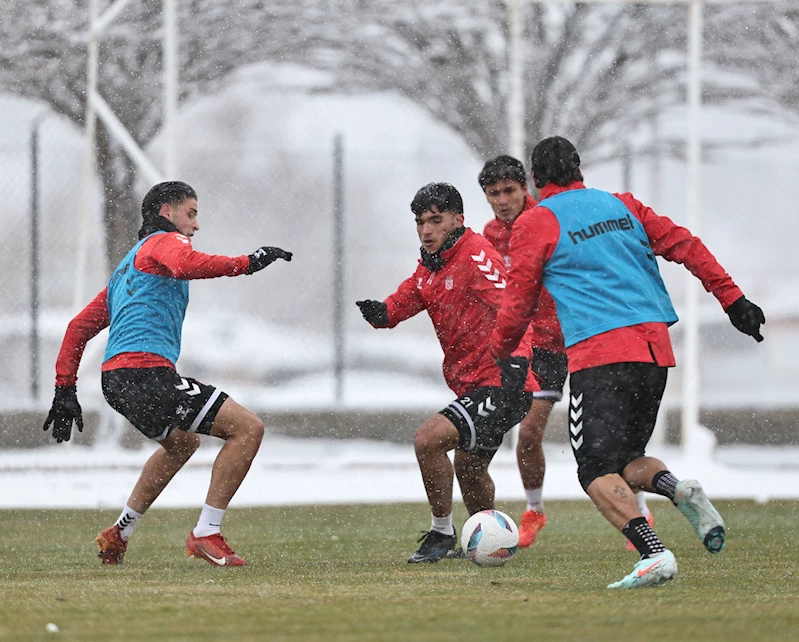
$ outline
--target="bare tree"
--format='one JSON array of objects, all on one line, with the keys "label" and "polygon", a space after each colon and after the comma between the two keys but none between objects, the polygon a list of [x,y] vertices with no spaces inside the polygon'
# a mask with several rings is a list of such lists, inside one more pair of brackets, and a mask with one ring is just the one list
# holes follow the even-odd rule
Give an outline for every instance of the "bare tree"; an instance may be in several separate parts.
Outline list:
[{"label": "bare tree", "polygon": [[[729,84],[720,91],[734,94],[735,99],[749,110],[783,119],[789,114],[794,123],[799,122],[799,9],[792,3],[784,2],[772,4],[748,4],[734,5],[723,12],[716,6],[711,12],[714,28],[707,31],[707,57],[719,71],[733,74],[737,82]],[[718,94],[719,88],[712,84],[707,91]]]},{"label": "bare tree", "polygon": [[[47,103],[53,110],[83,126],[87,75],[87,45],[88,9],[86,0],[30,0],[5,7],[0,27],[0,88]],[[264,59],[281,59],[289,49],[295,49],[303,12],[320,3],[297,3],[274,10],[258,0],[188,0],[179,3],[181,31],[180,74],[182,100],[207,90],[238,67]],[[102,95],[141,147],[147,146],[161,127],[162,0],[140,0],[129,5],[101,40],[99,87]],[[104,191],[104,218],[106,227],[108,264],[114,266],[127,252],[140,224],[139,203],[134,193],[135,167],[121,147],[113,140],[102,125],[97,134],[98,168]]]},{"label": "bare tree", "polygon": [[[238,67],[265,60],[302,63],[329,72],[334,80],[326,89],[341,92],[392,91],[402,93],[461,134],[481,156],[507,151],[505,106],[508,92],[508,26],[504,1],[425,0],[183,0],[179,3],[181,100],[207,92]],[[595,160],[618,153],[621,144],[657,113],[683,102],[685,30],[684,7],[605,4],[529,4],[525,11],[526,106],[525,121],[529,145],[552,132],[570,136],[586,156]],[[86,79],[87,0],[29,0],[5,6],[0,32],[0,87],[44,102],[79,125],[83,123]],[[102,40],[99,90],[140,145],[145,147],[160,130],[162,0],[139,0],[130,4]],[[133,191],[135,168],[125,153],[100,126],[98,134],[98,169],[103,185],[109,266],[117,263],[129,247],[139,222],[138,207]],[[794,10],[792,22],[771,21],[766,46],[790,35],[790,25],[796,25]],[[775,58],[762,61],[775,79],[792,63]],[[720,8],[709,17],[734,34],[734,20]],[[780,99],[795,104],[796,84],[787,82]],[[740,99],[742,93],[718,91],[714,100]]]}]

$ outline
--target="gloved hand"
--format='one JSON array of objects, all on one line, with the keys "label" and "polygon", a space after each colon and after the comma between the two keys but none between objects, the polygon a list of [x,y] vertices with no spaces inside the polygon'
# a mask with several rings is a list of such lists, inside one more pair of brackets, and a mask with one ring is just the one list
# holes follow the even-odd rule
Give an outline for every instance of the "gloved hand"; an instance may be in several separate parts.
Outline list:
[{"label": "gloved hand", "polygon": [[389,322],[386,304],[380,301],[370,300],[356,301],[356,302],[365,320],[375,327],[385,327],[389,325]]},{"label": "gloved hand", "polygon": [[523,392],[531,362],[527,358],[520,356],[512,356],[505,359],[495,359],[502,372],[501,377],[501,384],[504,391],[510,399],[517,399]]},{"label": "gloved hand", "polygon": [[763,342],[763,337],[760,333],[760,325],[765,323],[765,317],[763,312],[760,307],[748,300],[745,296],[740,296],[726,311],[734,327],[743,333],[751,336],[758,342]]},{"label": "gloved hand", "polygon": [[52,434],[58,443],[70,440],[73,420],[76,424],[79,432],[83,430],[82,410],[77,398],[76,386],[56,386],[53,403],[42,430],[47,431],[52,422]]},{"label": "gloved hand", "polygon": [[281,258],[287,261],[291,261],[293,254],[276,247],[263,246],[248,256],[250,260],[250,264],[246,272],[248,274],[252,274],[263,269],[279,258]]}]

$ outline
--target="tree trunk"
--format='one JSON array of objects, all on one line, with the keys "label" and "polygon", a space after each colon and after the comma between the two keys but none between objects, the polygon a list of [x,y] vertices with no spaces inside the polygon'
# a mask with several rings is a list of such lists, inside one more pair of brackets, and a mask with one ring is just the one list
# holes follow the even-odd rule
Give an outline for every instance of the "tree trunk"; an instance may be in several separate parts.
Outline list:
[{"label": "tree trunk", "polygon": [[134,191],[135,167],[122,148],[111,140],[106,128],[98,121],[97,140],[97,169],[102,181],[104,197],[103,214],[106,236],[106,248],[108,271],[112,271],[137,241],[137,234],[141,224],[140,203]]}]

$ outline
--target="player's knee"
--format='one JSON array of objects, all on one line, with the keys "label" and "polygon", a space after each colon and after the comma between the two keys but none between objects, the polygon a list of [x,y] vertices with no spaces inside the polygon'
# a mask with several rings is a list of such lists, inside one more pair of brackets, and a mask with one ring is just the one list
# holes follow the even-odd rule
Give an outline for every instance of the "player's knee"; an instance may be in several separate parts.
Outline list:
[{"label": "player's knee", "polygon": [[253,442],[260,444],[263,438],[264,432],[264,423],[254,413],[248,412],[244,416],[239,418],[229,431],[225,439],[233,438],[239,441]]},{"label": "player's knee", "polygon": [[518,438],[517,448],[527,451],[532,451],[540,449],[542,445],[541,435],[540,432],[531,427],[525,428],[524,424],[522,424],[519,431]]},{"label": "player's knee", "polygon": [[414,446],[417,458],[424,458],[440,451],[443,447],[442,441],[435,431],[429,430],[424,430],[423,428],[418,430],[414,438]]},{"label": "player's knee", "polygon": [[262,441],[264,434],[264,423],[257,416],[253,415],[247,425],[247,435],[250,439],[259,443]]},{"label": "player's knee", "polygon": [[593,481],[600,477],[611,474],[618,474],[619,472],[617,463],[609,460],[589,460],[578,465],[578,478],[582,488],[585,492]]}]

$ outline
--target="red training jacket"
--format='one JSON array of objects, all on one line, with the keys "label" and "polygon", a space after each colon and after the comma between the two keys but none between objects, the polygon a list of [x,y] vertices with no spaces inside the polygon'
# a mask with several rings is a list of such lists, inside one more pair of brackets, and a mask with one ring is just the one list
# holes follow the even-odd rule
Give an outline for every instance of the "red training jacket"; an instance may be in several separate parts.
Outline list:
[{"label": "red training jacket", "polygon": [[[249,256],[230,257],[193,251],[190,239],[177,232],[156,234],[147,239],[138,251],[134,260],[134,267],[142,272],[181,279],[188,280],[240,275],[245,273],[249,266]],[[77,373],[86,343],[111,323],[107,305],[107,286],[69,323],[56,363],[56,385],[73,386],[77,381]],[[112,358],[103,364],[102,370],[106,371],[120,368],[165,367],[176,368],[173,363],[161,356],[149,353],[123,353]]]},{"label": "red training jacket", "polygon": [[[483,386],[501,386],[501,372],[489,351],[489,339],[493,330],[506,282],[506,273],[502,259],[490,243],[482,236],[467,228],[463,235],[451,248],[440,253],[445,265],[440,271],[431,271],[420,263],[414,274],[400,285],[397,291],[386,299],[389,327],[393,327],[424,310],[428,311],[444,354],[443,373],[448,386],[459,397]],[[531,334],[528,330],[521,339],[519,348],[515,353],[529,358],[531,350]],[[532,373],[528,372],[526,391],[534,391],[540,388]]]},{"label": "red training jacket", "polygon": [[[506,357],[522,339],[527,324],[537,309],[545,264],[552,255],[560,237],[559,224],[554,214],[543,205],[521,213],[514,223],[510,245],[512,264],[502,308],[497,317],[497,326],[491,338],[492,352],[500,358]],[[743,294],[700,239],[666,217],[660,216],[627,193],[615,195],[643,225],[654,253],[668,260],[682,264],[701,281],[706,290],[714,295],[725,310]],[[674,366],[675,362],[667,325],[658,321],[614,329],[584,340],[568,348],[567,353],[570,372],[620,362],[654,362],[661,366]],[[563,191],[586,188],[580,180],[565,187],[550,184],[541,189],[541,201]]]},{"label": "red training jacket", "polygon": [[[565,352],[564,338],[562,333],[557,315],[555,303],[548,291],[542,286],[538,308],[531,322],[533,333],[533,346],[542,349],[561,354]],[[503,258],[507,270],[511,268],[510,245],[510,239],[514,221],[507,223],[496,217],[485,225],[483,234],[488,239]],[[537,201],[528,193],[525,200],[525,206],[523,212],[532,209],[537,206]]]}]

